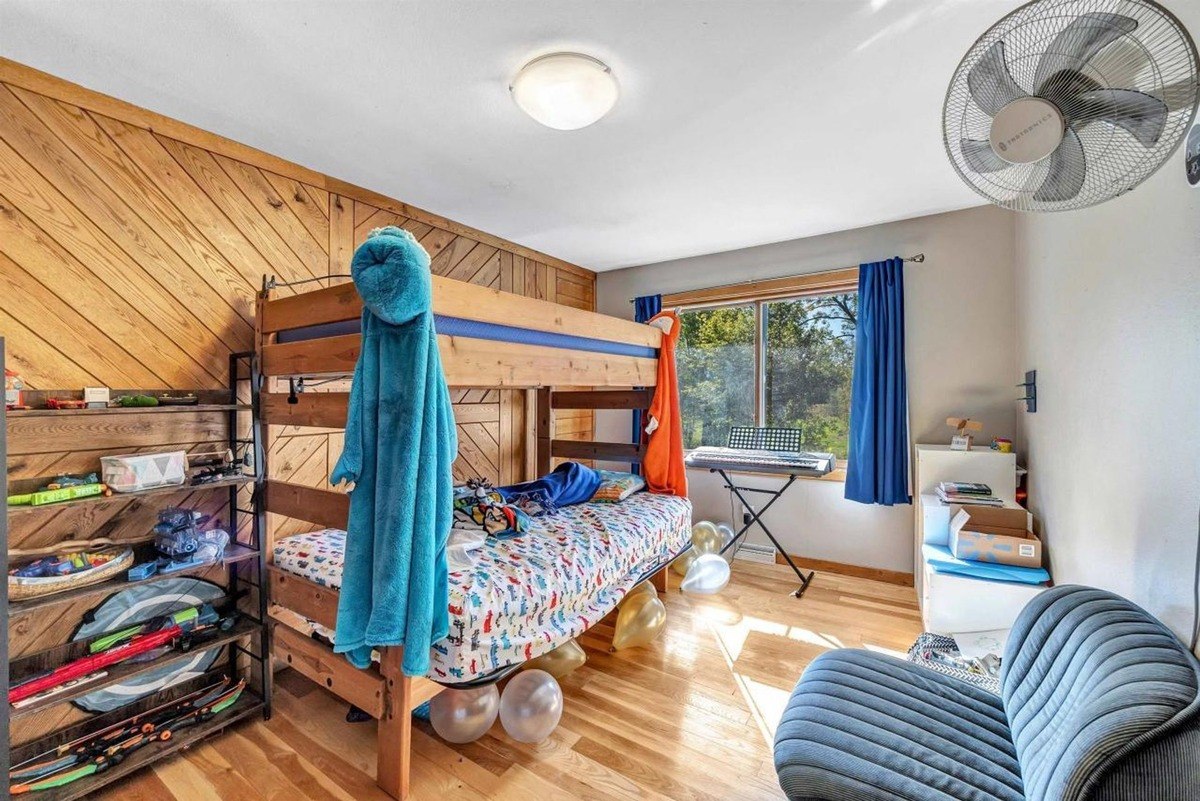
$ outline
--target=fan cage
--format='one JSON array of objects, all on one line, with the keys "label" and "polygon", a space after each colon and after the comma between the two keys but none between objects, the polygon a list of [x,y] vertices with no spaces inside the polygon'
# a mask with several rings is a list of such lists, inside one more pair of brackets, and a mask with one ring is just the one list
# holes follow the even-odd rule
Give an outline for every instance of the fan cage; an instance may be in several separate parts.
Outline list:
[{"label": "fan cage", "polygon": [[[1200,58],[1195,45],[1181,23],[1168,10],[1150,0],[1034,0],[1000,20],[971,47],[958,66],[949,87],[944,106],[944,144],[951,162],[964,181],[983,197],[998,205],[1018,211],[1061,211],[1089,207],[1127,192],[1147,179],[1168,160],[1193,123],[1200,87]],[[1078,194],[1064,201],[1036,200],[1033,195],[1049,174],[1049,158],[1030,164],[1016,164],[994,173],[975,172],[962,154],[963,140],[988,140],[993,117],[972,98],[966,77],[996,43],[1003,40],[1006,66],[1016,83],[1029,95],[1035,95],[1035,74],[1046,53],[1070,60],[1070,54],[1050,52],[1056,37],[1072,22],[1087,13],[1113,13],[1137,20],[1137,28],[1104,48],[1086,63],[1071,62],[1073,67],[1105,88],[1137,90],[1166,102],[1169,109],[1163,131],[1153,147],[1146,147],[1120,126],[1100,121],[1073,127],[1083,147],[1087,171]]]}]

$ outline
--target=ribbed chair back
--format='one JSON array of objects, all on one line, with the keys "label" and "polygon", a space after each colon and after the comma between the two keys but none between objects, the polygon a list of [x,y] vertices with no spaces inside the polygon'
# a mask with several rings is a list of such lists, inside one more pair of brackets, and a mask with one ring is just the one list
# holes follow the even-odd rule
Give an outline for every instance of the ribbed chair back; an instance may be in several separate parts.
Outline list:
[{"label": "ribbed chair back", "polygon": [[1137,605],[1104,590],[1064,585],[1042,593],[1023,610],[1010,634],[1003,662],[1002,696],[1022,774],[1025,796],[1030,801],[1197,801],[1200,797],[1200,664],[1169,630]]}]

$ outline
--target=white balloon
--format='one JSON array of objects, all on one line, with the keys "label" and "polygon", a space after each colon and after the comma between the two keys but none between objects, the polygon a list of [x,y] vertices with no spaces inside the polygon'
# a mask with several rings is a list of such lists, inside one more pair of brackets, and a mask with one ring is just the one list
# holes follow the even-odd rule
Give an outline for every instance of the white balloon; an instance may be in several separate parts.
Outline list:
[{"label": "white balloon", "polygon": [[558,683],[552,675],[545,671],[535,669],[520,672],[510,679],[500,699],[499,717],[505,730],[513,739],[527,743],[537,743],[546,739],[558,726],[563,710],[563,695]]},{"label": "white balloon", "polygon": [[460,690],[446,688],[430,700],[430,721],[436,733],[444,740],[451,743],[469,743],[478,739],[489,730],[497,717],[500,705],[500,695],[495,683],[484,687]]},{"label": "white balloon", "polygon": [[709,553],[701,555],[693,562],[681,584],[681,590],[686,593],[707,595],[719,592],[728,584],[731,575],[730,566],[721,555]]}]

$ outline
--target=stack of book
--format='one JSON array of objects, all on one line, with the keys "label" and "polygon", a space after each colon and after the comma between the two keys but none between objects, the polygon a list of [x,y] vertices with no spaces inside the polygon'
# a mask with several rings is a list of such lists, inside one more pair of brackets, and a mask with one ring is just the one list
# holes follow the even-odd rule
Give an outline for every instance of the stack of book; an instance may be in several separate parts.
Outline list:
[{"label": "stack of book", "polygon": [[949,504],[993,506],[998,507],[1005,505],[1003,500],[993,495],[990,487],[986,484],[965,482],[940,482],[936,489],[936,494],[942,502]]}]

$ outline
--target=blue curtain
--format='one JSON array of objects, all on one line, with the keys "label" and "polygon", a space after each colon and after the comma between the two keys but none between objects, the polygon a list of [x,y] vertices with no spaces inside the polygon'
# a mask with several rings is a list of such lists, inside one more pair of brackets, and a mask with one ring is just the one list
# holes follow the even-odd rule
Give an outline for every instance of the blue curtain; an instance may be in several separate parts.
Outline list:
[{"label": "blue curtain", "polygon": [[[661,294],[637,297],[634,301],[635,322],[646,322],[662,311]],[[641,441],[642,427],[642,411],[636,409],[633,413],[632,428],[632,442],[636,444]],[[640,475],[640,465],[634,464],[630,471]]]},{"label": "blue curtain", "polygon": [[855,360],[852,384],[848,462],[845,497],[858,502],[888,505],[911,503],[908,486],[908,438],[904,327],[903,259],[895,258],[886,261],[860,265],[858,289],[858,312],[855,342]]}]

